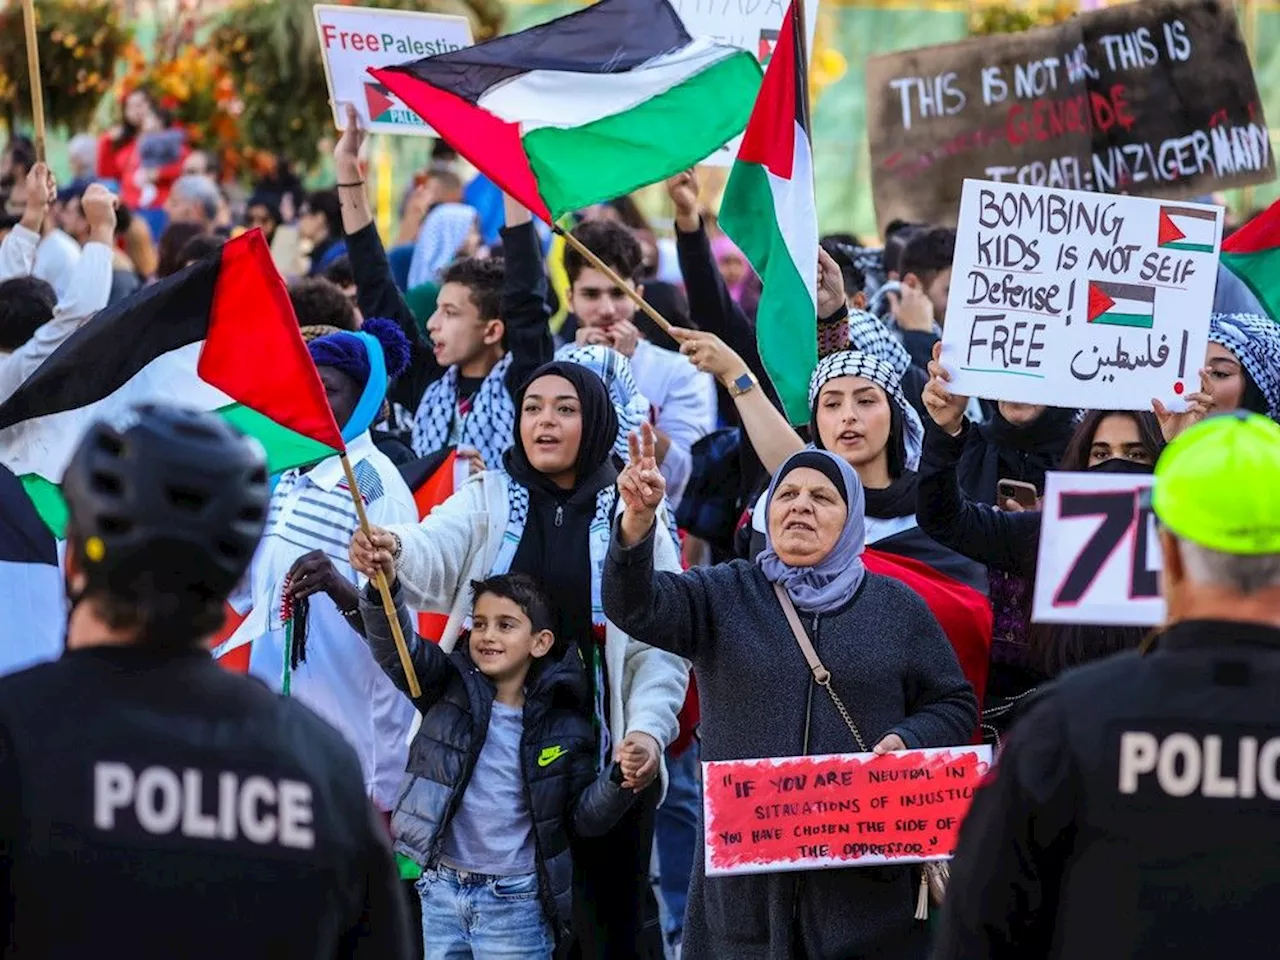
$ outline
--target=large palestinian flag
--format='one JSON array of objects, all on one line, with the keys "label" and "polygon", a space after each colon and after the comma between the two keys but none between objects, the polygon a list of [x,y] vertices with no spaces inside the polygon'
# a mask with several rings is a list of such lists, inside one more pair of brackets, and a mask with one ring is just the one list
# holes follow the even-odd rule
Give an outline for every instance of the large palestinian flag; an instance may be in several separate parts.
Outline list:
[{"label": "large palestinian flag", "polygon": [[1242,280],[1256,296],[1273,321],[1280,321],[1280,201],[1278,201],[1223,241],[1220,258],[1223,265]]},{"label": "large palestinian flag", "polygon": [[0,430],[37,418],[52,418],[29,427],[4,457],[23,482],[46,523],[61,537],[65,514],[57,486],[85,423],[84,409],[100,403],[91,413],[102,415],[132,402],[163,401],[214,411],[265,445],[271,473],[319,460],[345,449],[315,368],[300,333],[288,295],[259,230],[229,241],[219,252],[105,310],[76,332],[0,407]]},{"label": "large palestinian flag", "polygon": [[763,286],[757,314],[757,336],[761,357],[792,423],[809,423],[808,380],[817,362],[816,293],[818,262],[818,234],[806,94],[807,81],[800,19],[793,4],[788,9],[754,109],[725,190],[718,223],[738,245],[761,277]]},{"label": "large palestinian flag", "polygon": [[692,39],[668,0],[602,0],[586,8],[535,27],[467,48],[392,67],[370,70],[374,78],[425,120],[463,156],[519,202],[550,222],[575,209],[617,197],[672,175],[699,162],[743,130],[760,85],[760,66],[749,52],[706,39]]},{"label": "large palestinian flag", "polygon": [[0,607],[4,620],[4,629],[0,631],[0,676],[58,656],[61,651],[66,618],[64,585],[54,538],[37,514],[12,471],[0,466]]}]

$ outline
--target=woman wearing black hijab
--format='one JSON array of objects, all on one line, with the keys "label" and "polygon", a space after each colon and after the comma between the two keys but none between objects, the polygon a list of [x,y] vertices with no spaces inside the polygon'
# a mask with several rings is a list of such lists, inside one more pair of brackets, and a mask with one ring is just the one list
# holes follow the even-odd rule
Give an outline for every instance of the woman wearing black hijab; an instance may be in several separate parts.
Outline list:
[{"label": "woman wearing black hijab", "polygon": [[[592,683],[603,767],[605,759],[619,758],[627,786],[644,795],[613,831],[598,840],[575,842],[574,853],[581,888],[574,920],[582,958],[648,956],[642,944],[651,936],[661,957],[661,937],[647,877],[662,751],[675,738],[688,680],[686,661],[634,640],[605,618],[601,603],[601,579],[615,515],[620,511],[612,452],[617,436],[617,417],[606,386],[594,372],[574,362],[558,361],[538,367],[518,392],[515,443],[504,458],[504,469],[481,472],[417,525],[401,525],[357,535],[350,551],[357,570],[372,570],[386,553],[395,560],[398,583],[411,607],[449,615],[439,645],[450,652],[464,628],[471,604],[470,582],[506,572],[528,573],[541,581],[552,603],[559,649],[580,652]],[[680,571],[679,555],[664,523],[660,532],[659,562],[664,570]]]}]

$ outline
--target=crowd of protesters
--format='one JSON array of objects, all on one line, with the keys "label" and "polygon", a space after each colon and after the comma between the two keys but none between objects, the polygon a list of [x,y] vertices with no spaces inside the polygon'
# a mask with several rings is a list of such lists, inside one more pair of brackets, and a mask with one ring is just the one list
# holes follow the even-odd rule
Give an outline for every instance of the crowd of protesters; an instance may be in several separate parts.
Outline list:
[{"label": "crowd of protesters", "polygon": [[[905,866],[707,878],[703,868],[699,761],[1000,743],[1016,716],[1064,671],[1138,646],[1145,632],[1127,625],[1049,626],[1030,622],[1042,517],[1035,505],[1001,496],[1005,480],[1042,490],[1049,470],[1151,474],[1167,445],[1209,415],[1242,410],[1280,419],[1280,330],[1247,290],[1222,273],[1199,385],[1184,412],[1077,410],[955,396],[939,359],[956,233],[946,226],[892,223],[881,248],[843,234],[822,239],[816,318],[820,355],[809,386],[810,421],[797,429],[784,416],[756,345],[753,320],[761,282],[703,205],[693,170],[668,180],[674,235],[662,237],[628,197],[580,212],[572,233],[675,325],[668,336],[605,273],[553,240],[545,225],[443,150],[405,197],[397,236],[384,239],[375,227],[355,116],[334,147],[336,186],[310,193],[284,168],[233,204],[208,154],[191,149],[144,90],[127,97],[117,129],[71,142],[72,180],[58,185],[27,139],[12,137],[0,161],[5,216],[0,254],[0,402],[94,314],[210,255],[243,228],[263,231],[345,441],[373,532],[361,532],[338,457],[273,478],[264,534],[229,601],[253,629],[247,671],[320,715],[356,753],[364,786],[394,846],[422,957],[663,957],[926,957],[933,929],[915,918],[920,868]],[[462,463],[453,495],[422,517],[410,479],[447,449]],[[818,695],[784,612],[796,607],[846,710]],[[421,690],[414,695],[373,578],[387,579]],[[0,459],[12,470],[29,438],[20,425],[0,434]],[[275,612],[301,609],[305,646]],[[15,643],[0,668],[26,665]]]}]

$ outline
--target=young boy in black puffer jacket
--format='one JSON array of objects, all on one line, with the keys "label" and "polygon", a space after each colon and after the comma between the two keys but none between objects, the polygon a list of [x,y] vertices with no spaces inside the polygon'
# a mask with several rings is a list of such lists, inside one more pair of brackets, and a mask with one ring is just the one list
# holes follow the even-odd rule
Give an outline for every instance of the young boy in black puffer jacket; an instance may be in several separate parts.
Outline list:
[{"label": "young boy in black puffer jacket", "polygon": [[[448,654],[416,634],[413,619],[394,585],[398,617],[423,694],[412,701],[423,717],[410,748],[407,779],[391,819],[396,849],[425,868],[419,881],[426,960],[448,955],[549,957],[565,939],[571,915],[573,871],[569,835],[594,836],[607,832],[636,798],[621,787],[621,771],[614,763],[597,777],[597,745],[585,672],[575,651],[554,658],[549,605],[534,580],[521,574],[508,574],[473,583],[472,628],[466,642]],[[371,584],[361,596],[360,609],[371,651],[389,677],[408,695],[408,685],[379,596]]]}]

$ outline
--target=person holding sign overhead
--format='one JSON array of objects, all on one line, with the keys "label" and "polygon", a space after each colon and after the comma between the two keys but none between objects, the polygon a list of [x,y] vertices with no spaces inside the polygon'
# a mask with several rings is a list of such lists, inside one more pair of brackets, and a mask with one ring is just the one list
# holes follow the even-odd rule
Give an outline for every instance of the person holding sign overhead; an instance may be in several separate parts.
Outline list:
[{"label": "person holding sign overhead", "polygon": [[1193,426],[1169,445],[1156,466],[1151,504],[1159,523],[1167,623],[1148,648],[1089,665],[1059,678],[1018,722],[994,772],[979,790],[961,831],[936,951],[937,960],[957,958],[1124,957],[1133,960],[1274,955],[1277,873],[1271,853],[1280,843],[1280,720],[1274,693],[1280,678],[1280,502],[1273,493],[1280,470],[1280,426],[1257,414],[1240,411]]},{"label": "person holding sign overhead", "polygon": [[[654,545],[662,530],[655,517],[666,487],[655,461],[652,429],[631,440],[630,463],[618,481],[625,510],[616,524],[604,575],[603,598],[606,614],[631,634],[694,661],[701,704],[702,757],[707,761],[893,750],[967,743],[977,720],[976,700],[942,631],[922,599],[902,583],[867,571],[862,563],[865,529],[863,484],[847,461],[828,451],[806,450],[790,456],[777,472],[768,490],[768,545],[757,563],[738,561],[674,574],[654,571]],[[903,866],[708,878],[702,858],[696,863],[684,931],[686,957],[924,957],[929,947],[925,928],[913,921],[919,873]],[[809,646],[830,672],[830,686],[819,690],[804,647]]]},{"label": "person holding sign overhead", "polygon": [[[994,579],[1034,584],[1041,533],[1042,512],[1007,502],[996,507],[974,501],[963,493],[956,469],[965,434],[973,429],[964,422],[964,410],[970,399],[950,392],[950,375],[936,358],[929,365],[930,380],[922,398],[930,415],[920,472],[918,517],[921,527],[938,542],[988,567]],[[1011,608],[998,616],[992,647],[991,700],[983,717],[988,734],[1001,734],[1010,718],[1011,706],[1032,689],[1068,667],[1138,645],[1145,632],[1132,627],[1030,624],[1031,594],[1029,587]],[[1147,411],[1089,411],[1075,430],[1060,461],[1061,470],[1113,473],[1150,473],[1165,444],[1155,416]],[[1210,401],[1207,395],[1195,394],[1194,408],[1202,412]]]}]

